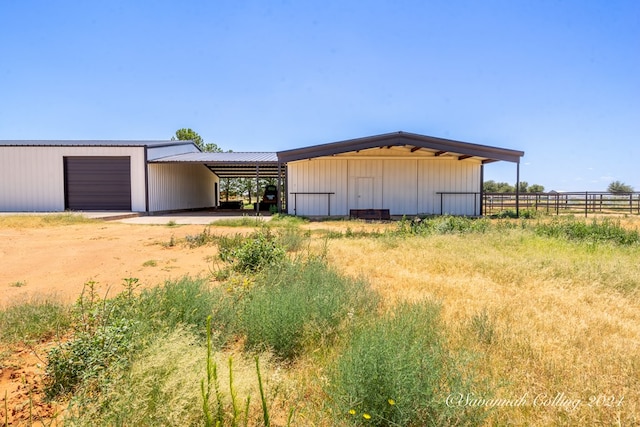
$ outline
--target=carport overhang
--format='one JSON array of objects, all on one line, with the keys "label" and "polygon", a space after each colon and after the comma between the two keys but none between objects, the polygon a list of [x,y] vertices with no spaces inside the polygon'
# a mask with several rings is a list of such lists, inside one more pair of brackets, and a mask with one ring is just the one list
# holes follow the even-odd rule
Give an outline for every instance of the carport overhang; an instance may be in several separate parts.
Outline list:
[{"label": "carport overhang", "polygon": [[263,178],[272,179],[276,179],[278,190],[278,211],[282,211],[282,190],[282,182],[286,174],[286,169],[282,163],[278,160],[276,153],[272,152],[200,152],[196,153],[189,153],[170,156],[149,161],[151,163],[194,164],[200,164],[205,166],[221,179],[247,178],[256,180],[256,194],[260,193],[259,180]]},{"label": "carport overhang", "polygon": [[[480,204],[482,199],[484,176],[484,165],[499,161],[504,161],[516,163],[516,215],[519,215],[520,160],[524,155],[523,151],[471,143],[399,131],[391,133],[329,143],[277,152],[278,161],[284,164],[291,162],[320,158],[344,157],[352,154],[374,149],[393,149],[403,151],[406,157],[419,156],[431,156],[435,158],[452,158],[462,161],[472,160],[481,162],[480,175]],[[479,210],[482,212],[482,205]]]}]

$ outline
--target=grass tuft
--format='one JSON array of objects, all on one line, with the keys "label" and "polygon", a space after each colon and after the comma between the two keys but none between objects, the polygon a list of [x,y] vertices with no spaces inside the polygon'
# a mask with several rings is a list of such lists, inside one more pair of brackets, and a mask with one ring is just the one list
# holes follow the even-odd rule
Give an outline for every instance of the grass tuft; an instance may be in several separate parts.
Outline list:
[{"label": "grass tuft", "polygon": [[286,264],[282,269],[266,270],[248,296],[240,302],[241,330],[246,336],[246,347],[272,351],[278,358],[292,360],[306,350],[314,350],[327,345],[335,338],[343,325],[359,317],[376,311],[378,300],[376,294],[372,292],[366,282],[347,278],[339,274],[320,260],[314,259],[303,264],[299,263]]},{"label": "grass tuft", "polygon": [[640,233],[636,230],[632,230],[622,227],[619,220],[615,221],[607,218],[600,220],[595,219],[590,222],[568,218],[554,218],[553,220],[544,222],[539,222],[534,229],[536,233],[543,236],[595,243],[606,242],[622,245],[635,245],[640,243]]},{"label": "grass tuft", "polygon": [[69,307],[54,299],[42,298],[15,304],[7,307],[0,311],[0,341],[7,343],[24,343],[43,342],[64,334],[69,328],[72,321]]},{"label": "grass tuft", "polygon": [[475,425],[481,423],[484,417],[482,408],[451,408],[445,403],[448,393],[463,392],[472,385],[472,373],[466,372],[464,382],[460,372],[456,371],[459,363],[448,354],[445,345],[444,330],[440,320],[440,306],[430,302],[421,302],[414,304],[402,304],[394,308],[393,312],[373,319],[355,331],[344,350],[339,354],[330,374],[330,396],[338,405],[337,413],[357,425],[396,426],[421,425]]}]

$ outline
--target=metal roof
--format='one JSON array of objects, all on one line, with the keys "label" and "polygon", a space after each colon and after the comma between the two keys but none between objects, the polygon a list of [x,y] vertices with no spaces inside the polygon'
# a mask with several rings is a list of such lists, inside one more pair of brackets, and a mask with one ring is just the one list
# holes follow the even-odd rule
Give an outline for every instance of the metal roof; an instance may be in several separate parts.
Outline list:
[{"label": "metal roof", "polygon": [[189,153],[181,154],[155,159],[154,162],[161,163],[182,163],[186,162],[201,163],[213,162],[228,163],[278,163],[277,153],[273,152],[200,152],[198,153]]},{"label": "metal roof", "polygon": [[194,163],[203,164],[221,178],[254,178],[258,176],[264,178],[272,178],[284,175],[284,168],[279,166],[278,159],[275,152],[201,152],[199,153],[187,153],[159,158],[149,162],[152,163]]},{"label": "metal roof", "polygon": [[146,141],[142,140],[0,140],[0,146],[117,146],[121,147],[125,146],[130,147],[160,147],[195,144],[191,140],[150,140]]},{"label": "metal roof", "polygon": [[486,163],[502,160],[518,163],[525,152],[520,151],[458,141],[398,131],[398,132],[336,142],[277,152],[278,159],[282,162],[287,162],[334,155],[380,147],[404,146],[411,147],[410,152],[425,150],[432,152],[436,156],[451,154],[455,155],[459,160],[474,157]]}]

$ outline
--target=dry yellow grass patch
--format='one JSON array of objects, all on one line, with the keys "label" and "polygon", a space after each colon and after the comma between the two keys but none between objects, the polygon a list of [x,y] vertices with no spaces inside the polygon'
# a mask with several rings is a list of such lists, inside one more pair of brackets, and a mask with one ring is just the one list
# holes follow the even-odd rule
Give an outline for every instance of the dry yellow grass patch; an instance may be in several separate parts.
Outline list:
[{"label": "dry yellow grass patch", "polygon": [[489,378],[495,398],[512,399],[524,397],[522,406],[494,408],[491,421],[503,425],[551,425],[561,423],[580,425],[599,423],[606,425],[637,425],[640,421],[640,292],[640,267],[637,263],[639,248],[621,248],[608,245],[593,246],[540,238],[521,229],[500,233],[448,235],[424,237],[332,240],[329,244],[329,261],[347,274],[366,277],[381,294],[389,308],[401,300],[435,299],[441,302],[452,350],[472,350],[481,356],[475,362],[476,369]]}]

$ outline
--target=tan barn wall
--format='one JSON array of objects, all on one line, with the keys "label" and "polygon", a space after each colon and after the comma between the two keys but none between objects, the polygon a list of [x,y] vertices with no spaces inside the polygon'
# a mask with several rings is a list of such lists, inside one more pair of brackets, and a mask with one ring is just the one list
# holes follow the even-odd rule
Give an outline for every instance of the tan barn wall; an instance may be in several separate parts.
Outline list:
[{"label": "tan barn wall", "polygon": [[65,207],[64,196],[64,172],[63,157],[68,156],[129,156],[131,160],[131,203],[132,211],[145,211],[146,205],[144,147],[133,147],[57,146],[5,146],[0,148],[0,211],[13,212],[49,212],[64,211]]},{"label": "tan barn wall", "polygon": [[480,176],[481,162],[471,159],[461,161],[454,158],[424,157],[410,158],[371,156],[360,156],[311,159],[288,163],[288,213],[305,216],[327,216],[327,195],[292,194],[295,193],[334,192],[331,196],[331,215],[349,216],[349,209],[389,209],[392,215],[444,214],[463,215],[479,214],[479,199],[471,195],[444,195],[441,212],[441,198],[438,192],[478,192],[480,188]]}]

